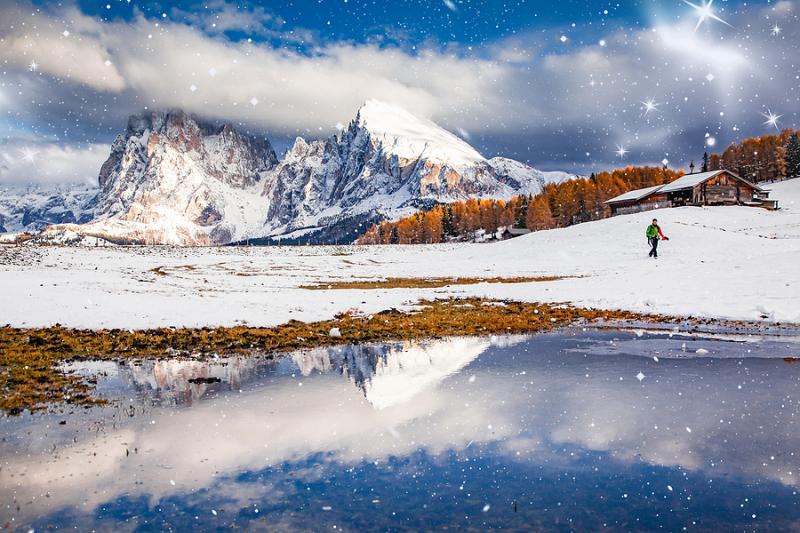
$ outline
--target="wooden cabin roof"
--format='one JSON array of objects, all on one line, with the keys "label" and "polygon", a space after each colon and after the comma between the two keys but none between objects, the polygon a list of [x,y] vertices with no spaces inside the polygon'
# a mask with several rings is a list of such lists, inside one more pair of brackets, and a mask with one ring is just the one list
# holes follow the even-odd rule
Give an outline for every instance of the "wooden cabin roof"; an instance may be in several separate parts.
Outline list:
[{"label": "wooden cabin roof", "polygon": [[664,185],[657,185],[659,186],[650,187],[629,191],[616,197],[610,199],[605,202],[607,204],[618,203],[630,201],[637,201],[646,197],[659,190]]},{"label": "wooden cabin roof", "polygon": [[659,191],[663,193],[673,192],[681,190],[690,189],[721,174],[727,174],[742,182],[746,183],[759,191],[763,190],[758,186],[745,180],[734,173],[725,169],[719,170],[685,175],[662,187]]},{"label": "wooden cabin roof", "polygon": [[723,173],[727,174],[744,183],[749,185],[759,192],[764,192],[763,188],[742,178],[729,170],[720,170],[684,175],[668,184],[633,190],[608,200],[604,203],[611,204],[633,201],[639,201],[655,193],[666,193],[690,189]]}]

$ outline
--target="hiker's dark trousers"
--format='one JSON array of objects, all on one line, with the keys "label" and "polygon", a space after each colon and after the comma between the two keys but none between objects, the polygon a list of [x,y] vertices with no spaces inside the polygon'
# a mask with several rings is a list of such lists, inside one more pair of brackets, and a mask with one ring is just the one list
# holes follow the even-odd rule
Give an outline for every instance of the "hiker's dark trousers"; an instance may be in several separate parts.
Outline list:
[{"label": "hiker's dark trousers", "polygon": [[659,239],[656,237],[652,237],[654,238],[649,238],[649,243],[651,247],[651,249],[648,256],[652,257],[657,258],[657,250]]}]

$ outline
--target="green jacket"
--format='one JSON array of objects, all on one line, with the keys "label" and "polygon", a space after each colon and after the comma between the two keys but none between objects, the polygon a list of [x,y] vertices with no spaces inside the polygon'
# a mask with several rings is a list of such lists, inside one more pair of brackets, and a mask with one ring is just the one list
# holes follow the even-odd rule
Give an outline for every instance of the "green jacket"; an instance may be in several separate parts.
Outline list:
[{"label": "green jacket", "polygon": [[647,227],[646,232],[646,237],[650,239],[655,238],[660,238],[659,235],[659,228],[652,224]]}]

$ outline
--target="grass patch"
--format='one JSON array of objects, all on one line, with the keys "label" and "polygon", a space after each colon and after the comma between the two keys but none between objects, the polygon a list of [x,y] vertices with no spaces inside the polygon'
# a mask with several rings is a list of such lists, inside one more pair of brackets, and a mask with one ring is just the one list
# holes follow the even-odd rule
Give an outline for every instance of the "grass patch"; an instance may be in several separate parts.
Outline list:
[{"label": "grass patch", "polygon": [[[67,361],[160,358],[193,355],[252,353],[273,353],[338,344],[431,338],[448,336],[528,333],[543,331],[581,321],[670,321],[662,317],[619,311],[604,311],[553,305],[469,298],[420,302],[418,310],[408,313],[392,309],[370,316],[343,314],[331,320],[308,323],[293,321],[273,328],[260,328],[243,326],[211,328],[163,328],[144,330],[84,330],[56,327],[33,329],[0,327],[0,410],[13,414],[40,409],[53,401],[87,405],[99,401],[91,395],[92,384],[59,369],[60,364]],[[338,328],[341,336],[330,336],[331,328]]]},{"label": "grass patch", "polygon": [[554,281],[565,279],[565,276],[540,276],[536,277],[490,277],[486,278],[468,277],[449,277],[411,278],[389,277],[384,279],[372,280],[338,281],[326,283],[322,282],[311,285],[300,286],[304,289],[315,290],[348,289],[368,290],[373,289],[416,288],[440,288],[453,285],[470,285],[482,283],[525,283]]},{"label": "grass patch", "polygon": [[148,270],[148,272],[155,274],[159,276],[167,276],[172,273],[181,271],[186,272],[190,272],[196,270],[196,267],[192,265],[180,265],[171,267],[167,266],[159,266]]}]

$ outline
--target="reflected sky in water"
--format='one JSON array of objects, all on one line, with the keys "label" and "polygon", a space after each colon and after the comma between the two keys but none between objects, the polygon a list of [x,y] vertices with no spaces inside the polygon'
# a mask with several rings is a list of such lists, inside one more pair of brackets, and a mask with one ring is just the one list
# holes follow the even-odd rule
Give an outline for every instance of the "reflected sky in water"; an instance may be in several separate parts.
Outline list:
[{"label": "reflected sky in water", "polygon": [[602,529],[783,529],[800,527],[800,460],[800,364],[782,360],[799,352],[797,339],[727,335],[703,336],[636,331],[586,331],[578,329],[528,337],[462,338],[320,349],[292,354],[277,360],[245,356],[208,361],[145,361],[138,364],[91,363],[70,369],[98,377],[98,392],[113,401],[104,408],[2,419],[0,490],[4,501],[0,518],[14,528],[42,530],[49,526],[144,531],[166,528],[208,530],[236,527],[260,530],[392,530],[434,528],[593,530]]}]

